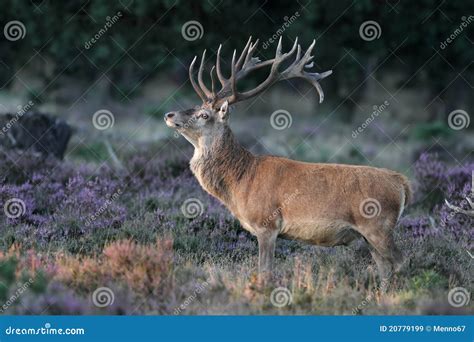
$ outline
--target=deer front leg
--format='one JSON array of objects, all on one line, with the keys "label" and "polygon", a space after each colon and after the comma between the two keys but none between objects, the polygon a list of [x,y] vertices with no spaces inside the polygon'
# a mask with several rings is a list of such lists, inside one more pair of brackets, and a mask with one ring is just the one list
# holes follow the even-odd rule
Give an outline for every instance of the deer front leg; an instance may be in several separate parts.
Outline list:
[{"label": "deer front leg", "polygon": [[274,232],[265,231],[257,235],[257,237],[259,248],[259,257],[258,266],[259,280],[265,284],[272,280],[273,263],[274,255],[275,252],[276,240],[278,233]]}]

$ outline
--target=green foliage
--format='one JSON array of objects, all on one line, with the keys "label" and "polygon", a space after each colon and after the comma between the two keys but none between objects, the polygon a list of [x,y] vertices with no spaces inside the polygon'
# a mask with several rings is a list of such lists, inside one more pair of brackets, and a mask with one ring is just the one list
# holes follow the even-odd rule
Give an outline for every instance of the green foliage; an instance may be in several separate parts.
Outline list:
[{"label": "green foliage", "polygon": [[48,279],[46,274],[41,270],[39,270],[34,276],[33,280],[29,288],[31,291],[37,294],[45,292],[48,284]]},{"label": "green foliage", "polygon": [[5,257],[0,260],[0,300],[1,302],[9,305],[14,303],[18,298],[18,294],[22,293],[28,289],[36,293],[41,293],[45,291],[48,283],[48,280],[45,274],[41,271],[36,272],[33,276],[27,271],[24,268],[20,274],[18,274],[18,270],[23,268],[19,264],[17,257],[12,255]]},{"label": "green foliage", "polygon": [[447,279],[433,270],[423,270],[421,273],[411,278],[410,283],[408,287],[416,293],[425,291],[429,291],[434,289],[445,288],[447,287]]},{"label": "green foliage", "polygon": [[10,286],[12,286],[16,278],[15,273],[17,265],[17,260],[13,257],[0,261],[0,299],[2,302],[6,302],[9,292]]},{"label": "green foliage", "polygon": [[107,160],[109,156],[107,150],[106,146],[101,142],[89,142],[91,143],[81,144],[70,153],[70,157],[78,160],[94,162],[99,163]]},{"label": "green foliage", "polygon": [[425,141],[434,138],[447,138],[453,135],[453,130],[448,127],[445,122],[437,121],[430,123],[421,123],[417,125],[413,128],[412,133],[413,137],[419,140]]}]

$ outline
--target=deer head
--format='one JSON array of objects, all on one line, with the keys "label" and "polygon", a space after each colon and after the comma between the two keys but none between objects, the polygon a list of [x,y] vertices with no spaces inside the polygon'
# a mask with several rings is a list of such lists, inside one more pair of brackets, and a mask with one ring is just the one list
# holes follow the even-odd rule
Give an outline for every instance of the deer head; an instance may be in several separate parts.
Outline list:
[{"label": "deer head", "polygon": [[[203,80],[203,73],[206,51],[203,52],[198,73],[198,82],[194,79],[193,72],[197,56],[193,60],[189,69],[189,77],[194,90],[202,100],[202,104],[191,109],[180,111],[173,111],[165,114],[165,121],[168,126],[177,130],[196,147],[199,141],[212,141],[215,136],[224,131],[228,121],[229,106],[234,104],[259,95],[276,82],[294,78],[301,78],[311,83],[319,93],[321,103],[325,97],[319,81],[331,74],[331,70],[321,73],[304,71],[314,66],[313,65],[311,53],[315,45],[315,39],[303,55],[297,38],[291,50],[286,53],[282,53],[282,41],[280,36],[274,59],[260,61],[254,54],[258,44],[258,40],[253,43],[251,36],[246,45],[238,58],[234,49],[231,65],[231,73],[229,78],[224,77],[221,68],[221,51],[222,45],[219,46],[216,63],[210,71],[211,83],[211,89],[207,88]],[[269,66],[271,71],[263,82],[253,89],[243,92],[237,91],[237,82],[253,71]],[[220,90],[216,91],[215,78],[216,74],[221,86]],[[284,63],[289,66],[281,67]]]}]

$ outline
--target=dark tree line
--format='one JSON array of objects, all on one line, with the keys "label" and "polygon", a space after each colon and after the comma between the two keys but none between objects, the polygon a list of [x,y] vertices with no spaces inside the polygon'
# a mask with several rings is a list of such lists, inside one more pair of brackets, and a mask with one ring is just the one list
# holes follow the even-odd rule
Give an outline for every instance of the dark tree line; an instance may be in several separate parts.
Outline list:
[{"label": "dark tree line", "polygon": [[[474,22],[467,22],[474,16],[474,3],[467,1],[449,1],[442,3],[432,0],[389,2],[382,0],[338,1],[329,0],[295,1],[289,0],[261,2],[245,0],[240,2],[220,0],[186,1],[158,0],[113,2],[104,0],[88,1],[22,1],[4,0],[0,14],[2,26],[13,20],[21,21],[27,30],[24,39],[9,41],[3,35],[0,41],[0,77],[3,85],[9,86],[12,75],[37,52],[48,59],[53,68],[38,68],[37,72],[47,80],[54,79],[58,72],[82,79],[95,79],[104,72],[119,88],[119,92],[129,94],[139,82],[150,75],[165,73],[185,78],[184,68],[193,56],[206,47],[212,57],[219,43],[224,43],[224,54],[230,59],[232,49],[242,47],[250,34],[269,44],[267,49],[260,48],[259,54],[265,58],[270,58],[277,44],[267,42],[276,34],[283,33],[285,46],[289,47],[296,35],[306,46],[316,37],[317,66],[325,70],[336,64],[339,72],[334,74],[331,91],[343,98],[383,61],[387,60],[390,67],[401,74],[415,75],[405,86],[422,86],[434,94],[440,93],[461,72],[466,82],[474,84],[472,60],[474,56]],[[441,95],[455,104],[469,102],[469,88],[463,80],[456,80],[454,86]],[[369,41],[361,39],[359,32],[361,24],[369,20],[377,21],[381,29],[380,38]],[[183,39],[182,30],[184,23],[195,19],[203,26],[202,38],[192,41]],[[464,22],[468,23],[448,45],[446,41]],[[358,98],[368,85],[364,85],[351,96]],[[430,59],[436,52],[443,56]],[[352,58],[342,58],[349,53]]]}]

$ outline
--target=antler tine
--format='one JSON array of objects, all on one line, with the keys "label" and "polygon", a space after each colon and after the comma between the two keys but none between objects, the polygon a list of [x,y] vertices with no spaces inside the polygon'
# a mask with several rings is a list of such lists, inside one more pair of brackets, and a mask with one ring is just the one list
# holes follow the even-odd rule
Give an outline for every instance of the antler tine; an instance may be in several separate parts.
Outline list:
[{"label": "antler tine", "polygon": [[281,73],[281,79],[287,79],[299,77],[305,79],[313,85],[316,89],[319,95],[319,102],[322,103],[324,99],[324,93],[318,81],[332,74],[332,70],[327,71],[322,73],[312,73],[304,71],[304,67],[312,67],[312,63],[308,65],[309,61],[310,63],[314,57],[310,55],[315,45],[316,41],[314,39],[312,43],[306,51],[304,55],[300,59],[301,53],[301,47],[299,44],[296,58],[294,62],[286,70]]},{"label": "antler tine", "polygon": [[252,41],[252,37],[250,37],[241,54],[238,60],[236,65],[236,69],[239,70],[242,66],[244,62],[245,61],[247,60],[248,52],[250,52],[249,46],[250,47],[252,46],[251,39]]},{"label": "antler tine", "polygon": [[[252,57],[256,49],[258,42],[252,43],[251,37],[236,62],[236,51],[233,53],[231,69],[231,77],[228,79],[223,78],[220,69],[220,46],[218,52],[218,58],[217,73],[222,85],[222,88],[217,95],[217,100],[221,101],[227,99],[230,104],[256,96],[265,90],[274,83],[280,80],[295,78],[303,78],[312,84],[318,92],[321,103],[324,98],[324,93],[318,81],[332,74],[331,70],[321,73],[316,73],[306,72],[304,68],[309,68],[313,66],[312,61],[314,57],[311,54],[317,40],[314,40],[302,56],[302,50],[297,38],[296,38],[290,51],[286,53],[282,53],[282,37],[280,37],[275,53],[275,58],[261,62],[258,58]],[[271,66],[270,72],[266,79],[254,89],[241,93],[237,92],[236,82],[244,77],[250,72],[266,66]],[[296,53],[296,59],[283,71],[278,70],[283,63]]]},{"label": "antler tine", "polygon": [[[308,74],[308,77],[306,78],[316,89],[319,95],[319,103],[322,103],[324,99],[324,92],[319,82],[318,83],[315,76],[314,80],[311,75],[314,75],[312,74]],[[332,71],[331,72],[332,74]]]},{"label": "antler tine", "polygon": [[259,39],[257,39],[254,44],[251,44],[245,59],[245,62],[244,64],[246,67],[253,57],[253,53],[255,52],[257,45],[258,47]]},{"label": "antler tine", "polygon": [[276,50],[275,57],[281,56],[282,44],[282,36],[280,36]]},{"label": "antler tine", "polygon": [[215,64],[210,71],[211,83],[211,88],[212,98],[213,100],[216,99],[215,84],[214,72],[216,68]]},{"label": "antler tine", "polygon": [[[237,96],[240,98],[247,98],[252,97],[257,95],[268,88],[272,84],[278,80],[280,76],[278,74],[278,68],[281,64],[283,62],[293,54],[295,50],[295,43],[289,53],[283,54],[281,53],[282,49],[282,37],[280,36],[275,55],[275,57],[272,61],[270,73],[264,81],[259,85],[255,88]],[[253,70],[260,67],[265,63],[260,63],[253,67]]]},{"label": "antler tine", "polygon": [[194,65],[196,61],[197,57],[196,55],[191,63],[189,70],[189,78],[192,85],[194,89],[197,94],[203,101],[203,102],[206,101],[206,97],[204,93],[202,91],[197,84],[194,79],[193,72]]},{"label": "antler tine", "polygon": [[297,36],[294,42],[293,46],[290,52],[292,54],[299,45],[298,42],[298,38]]},{"label": "antler tine", "polygon": [[220,56],[222,45],[223,44],[220,44],[218,49],[217,56],[216,67],[217,75],[222,87],[226,87],[225,86],[227,80],[223,75],[221,69],[221,60]]},{"label": "antler tine", "polygon": [[230,76],[231,88],[232,94],[230,100],[229,98],[229,103],[234,102],[236,101],[238,96],[236,86],[236,65],[235,61],[236,55],[236,50],[234,50],[232,59],[231,68],[231,78]]},{"label": "antler tine", "polygon": [[301,56],[301,47],[298,43],[297,51],[296,60],[295,58],[295,62],[296,64],[298,60],[299,60]]},{"label": "antler tine", "polygon": [[300,51],[300,47],[298,43],[298,37],[296,38],[291,50],[287,53],[288,57],[294,54],[294,53],[298,46],[298,53],[295,59],[295,62],[292,63],[292,65],[299,60]]},{"label": "antler tine", "polygon": [[198,79],[199,85],[201,89],[207,98],[207,99],[211,99],[212,98],[212,94],[211,93],[204,83],[203,80],[203,73],[206,50],[204,50],[201,61],[200,66],[198,72]]},{"label": "antler tine", "polygon": [[316,41],[314,39],[312,43],[305,53],[301,59],[302,60],[298,63],[301,64],[302,64],[303,67],[315,57],[310,55],[315,45],[315,44]]}]

